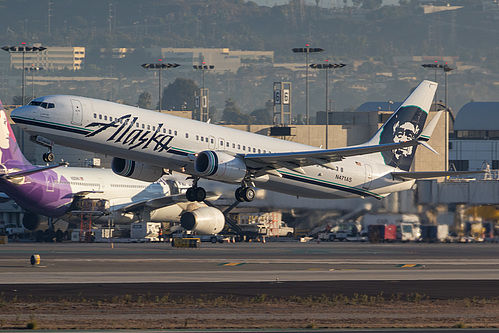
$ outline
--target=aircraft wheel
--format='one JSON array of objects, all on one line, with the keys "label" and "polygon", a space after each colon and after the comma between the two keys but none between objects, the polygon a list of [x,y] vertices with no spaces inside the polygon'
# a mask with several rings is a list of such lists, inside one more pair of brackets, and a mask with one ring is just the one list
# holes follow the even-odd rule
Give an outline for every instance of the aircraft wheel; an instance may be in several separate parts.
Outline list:
[{"label": "aircraft wheel", "polygon": [[202,202],[203,201],[206,199],[206,192],[203,187],[198,187],[194,189],[193,190],[193,196],[195,200],[194,201]]},{"label": "aircraft wheel", "polygon": [[249,202],[253,201],[256,195],[256,194],[255,190],[251,187],[246,187],[248,188],[244,188],[241,192],[241,195],[244,200],[245,201]]},{"label": "aircraft wheel", "polygon": [[54,161],[55,156],[54,155],[53,153],[49,152],[43,154],[43,158],[44,162],[50,162]]},{"label": "aircraft wheel", "polygon": [[235,192],[235,196],[236,200],[240,202],[244,202],[245,201],[242,195],[242,191],[245,189],[241,187],[238,187]]},{"label": "aircraft wheel", "polygon": [[186,192],[186,197],[188,201],[196,201],[193,195],[193,188],[188,188]]}]

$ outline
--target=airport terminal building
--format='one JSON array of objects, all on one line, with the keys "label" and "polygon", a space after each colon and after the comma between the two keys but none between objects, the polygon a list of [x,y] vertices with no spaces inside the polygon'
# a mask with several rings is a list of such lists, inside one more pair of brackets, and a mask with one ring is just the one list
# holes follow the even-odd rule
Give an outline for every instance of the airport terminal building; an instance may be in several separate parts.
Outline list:
[{"label": "airport terminal building", "polygon": [[480,170],[484,168],[485,164],[489,164],[490,168],[495,170],[499,169],[499,126],[499,102],[470,102],[463,106],[456,117],[454,125],[454,131],[449,141],[449,162],[451,166],[460,171],[467,171]]}]

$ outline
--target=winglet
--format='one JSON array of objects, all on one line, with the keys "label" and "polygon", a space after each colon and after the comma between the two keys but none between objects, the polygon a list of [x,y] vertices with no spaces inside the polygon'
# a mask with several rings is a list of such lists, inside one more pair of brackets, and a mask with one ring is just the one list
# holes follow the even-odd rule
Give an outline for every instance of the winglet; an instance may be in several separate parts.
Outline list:
[{"label": "winglet", "polygon": [[435,149],[431,147],[428,143],[439,120],[441,116],[444,111],[439,111],[432,119],[428,125],[426,126],[417,139],[419,144],[420,144],[429,150],[438,155],[440,155]]},{"label": "winglet", "polygon": [[419,141],[427,142],[430,138],[432,134],[435,129],[438,122],[441,116],[444,111],[439,111],[432,119],[430,122],[424,129],[421,133],[418,138],[418,142]]}]

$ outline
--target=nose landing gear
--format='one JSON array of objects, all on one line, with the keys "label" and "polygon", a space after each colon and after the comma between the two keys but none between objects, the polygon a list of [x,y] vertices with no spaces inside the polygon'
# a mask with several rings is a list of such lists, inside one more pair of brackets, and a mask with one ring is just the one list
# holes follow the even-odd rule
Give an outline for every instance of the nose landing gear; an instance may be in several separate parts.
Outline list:
[{"label": "nose landing gear", "polygon": [[43,154],[43,161],[46,162],[53,162],[55,157],[54,154],[53,155],[51,148],[49,151]]}]

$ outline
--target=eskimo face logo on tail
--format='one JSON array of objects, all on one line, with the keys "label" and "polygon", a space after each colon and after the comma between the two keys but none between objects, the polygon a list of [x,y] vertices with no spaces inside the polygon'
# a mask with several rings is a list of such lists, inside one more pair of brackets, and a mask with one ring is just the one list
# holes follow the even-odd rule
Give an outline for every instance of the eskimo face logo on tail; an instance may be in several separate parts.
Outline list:
[{"label": "eskimo face logo on tail", "polygon": [[[413,140],[419,136],[425,124],[427,113],[420,108],[415,106],[406,106],[399,109],[389,120],[383,127],[383,131],[380,137],[380,144],[396,143]],[[396,167],[402,170],[409,171],[413,160],[416,149],[416,146],[412,146],[408,147],[400,148],[390,151],[381,152],[386,165]]]},{"label": "eskimo face logo on tail", "polygon": [[174,136],[161,133],[164,123],[158,123],[157,126],[153,126],[154,132],[151,131],[149,125],[147,130],[136,125],[138,120],[138,117],[133,117],[129,114],[116,119],[108,123],[96,122],[91,123],[85,127],[97,127],[99,128],[86,135],[86,137],[91,137],[108,130],[113,133],[107,138],[107,141],[112,141],[127,146],[129,150],[136,149],[146,149],[150,147],[157,152],[167,151],[171,148],[170,143],[173,139]]}]

